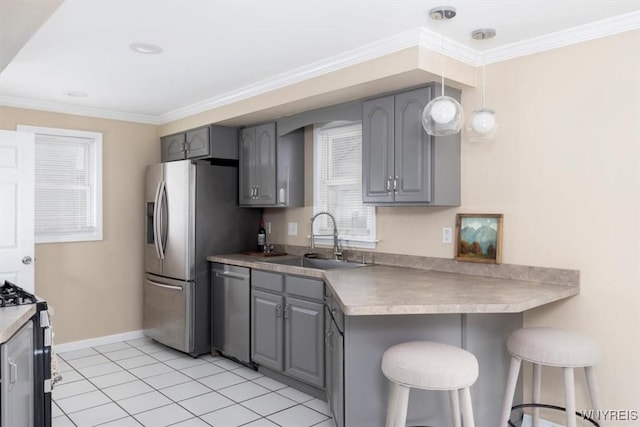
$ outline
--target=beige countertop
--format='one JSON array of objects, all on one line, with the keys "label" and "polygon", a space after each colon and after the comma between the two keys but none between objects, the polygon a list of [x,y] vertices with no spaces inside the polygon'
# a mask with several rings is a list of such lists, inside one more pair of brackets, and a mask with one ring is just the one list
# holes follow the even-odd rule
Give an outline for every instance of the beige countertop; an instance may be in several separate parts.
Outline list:
[{"label": "beige countertop", "polygon": [[322,278],[335,296],[346,315],[386,315],[409,314],[466,313],[513,313],[520,312],[579,294],[579,285],[575,283],[567,284],[548,283],[543,281],[526,281],[394,266],[376,265],[344,269],[321,270],[285,265],[271,264],[261,259],[245,255],[233,254],[207,257],[209,261],[217,262],[282,273]]},{"label": "beige countertop", "polygon": [[36,304],[29,304],[27,305],[4,307],[0,308],[0,344],[7,342],[36,312]]}]

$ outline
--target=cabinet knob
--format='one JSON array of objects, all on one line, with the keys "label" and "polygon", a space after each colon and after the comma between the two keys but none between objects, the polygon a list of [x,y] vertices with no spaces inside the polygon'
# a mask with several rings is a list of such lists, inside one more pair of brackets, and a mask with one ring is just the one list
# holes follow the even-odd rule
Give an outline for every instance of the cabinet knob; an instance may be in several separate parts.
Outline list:
[{"label": "cabinet knob", "polygon": [[284,318],[287,319],[289,318],[290,306],[291,308],[290,304],[287,304],[284,309]]},{"label": "cabinet knob", "polygon": [[398,184],[399,178],[400,177],[396,176],[395,177],[393,180],[393,187],[394,193],[397,193],[398,191]]},{"label": "cabinet knob", "polygon": [[277,304],[275,307],[275,310],[276,318],[280,318],[282,315],[282,306],[281,304]]},{"label": "cabinet knob", "polygon": [[391,194],[391,186],[392,176],[388,177],[387,182],[386,189],[388,194]]}]

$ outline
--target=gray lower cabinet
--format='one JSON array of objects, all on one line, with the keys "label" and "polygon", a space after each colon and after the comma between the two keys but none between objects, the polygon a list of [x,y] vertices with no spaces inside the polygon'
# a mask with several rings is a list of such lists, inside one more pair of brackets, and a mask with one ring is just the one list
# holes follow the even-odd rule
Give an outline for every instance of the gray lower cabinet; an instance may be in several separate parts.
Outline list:
[{"label": "gray lower cabinet", "polygon": [[278,371],[283,371],[283,308],[284,296],[253,289],[251,293],[252,297],[251,320],[251,342],[252,346],[251,357],[253,362]]},{"label": "gray lower cabinet", "polygon": [[323,281],[268,272],[252,270],[252,314],[251,327],[252,361],[306,383],[320,388],[324,387],[324,317],[322,299],[324,285]]},{"label": "gray lower cabinet", "polygon": [[291,376],[320,387],[324,387],[324,377],[323,354],[324,350],[323,341],[324,332],[323,327],[323,304],[316,302],[308,301],[287,295],[285,309],[285,373]]},{"label": "gray lower cabinet", "polygon": [[304,129],[299,129],[284,135],[278,135],[276,123],[267,123],[260,125],[241,129],[239,147],[239,204],[248,207],[298,207],[303,205],[304,201]]},{"label": "gray lower cabinet", "polygon": [[[435,86],[430,86],[368,100],[363,102],[363,202],[378,205],[414,205],[455,206],[460,204],[460,134],[443,137],[434,137],[427,134],[422,127],[422,112],[424,108],[435,95]],[[459,99],[459,93],[447,88],[446,94]]]},{"label": "gray lower cabinet", "polygon": [[196,158],[212,158],[228,160],[238,160],[238,132],[237,128],[217,125],[208,125],[174,134],[161,137],[161,160],[164,162]]},{"label": "gray lower cabinet", "polygon": [[[467,349],[478,358],[480,375],[475,384],[471,386],[472,403],[477,427],[496,427],[499,422],[509,360],[504,344],[509,334],[522,326],[522,313],[486,314],[444,314],[344,316],[331,294],[327,291],[326,304],[326,353],[327,397],[336,427],[353,426],[383,426],[385,421],[388,398],[389,382],[380,370],[383,352],[393,345],[414,340],[427,340],[445,343]],[[451,425],[449,394],[445,392],[411,389],[408,408],[407,425],[434,426]],[[521,396],[523,392],[519,388],[516,396]]]},{"label": "gray lower cabinet", "polygon": [[334,422],[337,427],[344,427],[344,337],[332,315],[328,307],[325,310],[325,367],[326,389],[327,399]]},{"label": "gray lower cabinet", "polygon": [[30,319],[24,326],[5,343],[0,346],[0,426],[30,427],[34,425],[34,390],[33,335],[33,323]]}]

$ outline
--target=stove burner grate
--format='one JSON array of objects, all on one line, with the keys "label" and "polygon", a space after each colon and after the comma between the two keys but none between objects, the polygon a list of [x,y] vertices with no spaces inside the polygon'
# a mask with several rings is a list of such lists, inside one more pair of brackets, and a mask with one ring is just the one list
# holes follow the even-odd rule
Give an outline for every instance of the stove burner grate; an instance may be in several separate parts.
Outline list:
[{"label": "stove burner grate", "polygon": [[0,288],[0,307],[5,307],[36,303],[36,297],[32,294],[26,291],[14,284],[10,282],[5,280],[3,285]]}]

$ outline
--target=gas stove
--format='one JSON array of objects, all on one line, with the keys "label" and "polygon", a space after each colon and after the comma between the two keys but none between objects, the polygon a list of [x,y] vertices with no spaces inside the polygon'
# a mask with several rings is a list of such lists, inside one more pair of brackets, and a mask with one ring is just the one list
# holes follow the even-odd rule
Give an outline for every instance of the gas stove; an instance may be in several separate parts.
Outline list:
[{"label": "gas stove", "polygon": [[37,302],[36,296],[28,292],[14,284],[10,282],[5,280],[3,285],[0,288],[0,307],[4,307],[21,305],[28,304],[33,304]]}]

